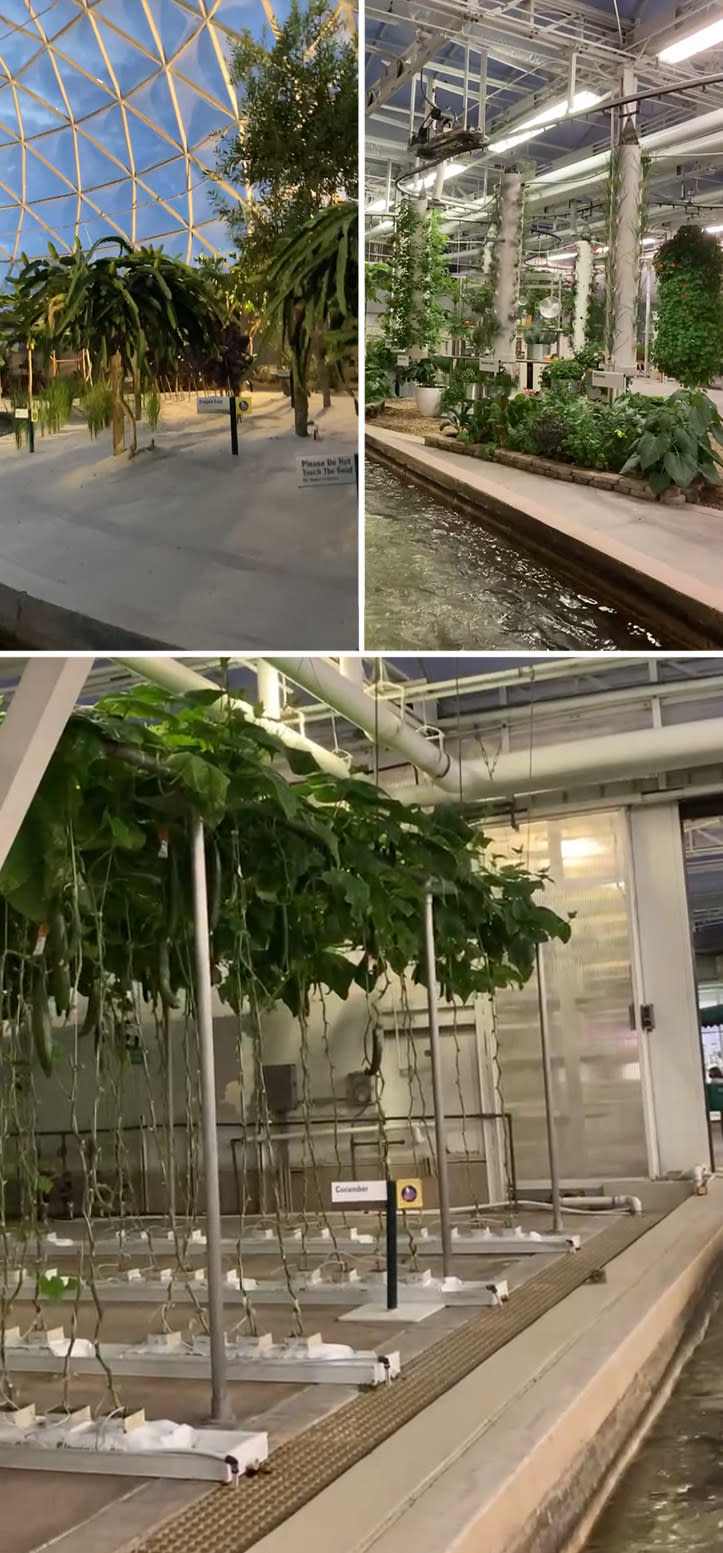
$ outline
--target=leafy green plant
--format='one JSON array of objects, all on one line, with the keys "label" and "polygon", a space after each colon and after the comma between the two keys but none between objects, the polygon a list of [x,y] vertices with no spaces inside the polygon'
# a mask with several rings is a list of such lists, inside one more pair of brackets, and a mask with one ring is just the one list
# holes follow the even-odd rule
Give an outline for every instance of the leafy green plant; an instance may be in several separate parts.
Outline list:
[{"label": "leafy green plant", "polygon": [[566,449],[566,444],[569,431],[569,405],[567,401],[557,397],[551,396],[541,403],[539,413],[531,422],[529,429],[530,451],[543,457],[564,462],[569,461]]},{"label": "leafy green plant", "polygon": [[655,494],[659,495],[673,485],[683,489],[699,483],[720,484],[720,471],[723,461],[719,448],[723,435],[723,422],[713,402],[701,391],[680,389],[667,400],[653,408],[646,419],[644,428],[622,470],[623,474],[639,470]]},{"label": "leafy green plant", "polygon": [[358,266],[357,257],[359,222],[357,205],[351,202],[337,202],[315,214],[280,250],[268,271],[267,317],[281,324],[283,346],[289,349],[295,392],[295,429],[298,436],[308,436],[308,400],[310,368],[314,351],[322,355],[326,363],[341,364],[356,351],[358,344]]},{"label": "leafy green plant", "polygon": [[149,427],[154,433],[157,428],[160,419],[161,409],[161,402],[157,387],[154,383],[152,390],[146,396],[144,403],[145,418]]},{"label": "leafy green plant", "polygon": [[86,418],[91,439],[96,439],[101,432],[110,426],[113,413],[113,394],[109,385],[102,381],[86,385],[81,397],[81,409]]},{"label": "leafy green plant", "polygon": [[432,388],[438,386],[439,378],[439,371],[435,360],[428,357],[411,364],[407,374],[407,379],[420,386]]},{"label": "leafy green plant", "polygon": [[[536,944],[551,937],[567,941],[570,926],[536,898],[546,876],[495,858],[482,831],[447,806],[431,811],[401,804],[361,776],[337,779],[320,771],[310,756],[284,748],[273,734],[219,704],[216,691],[175,699],[144,685],[71,717],[0,873],[0,906],[6,950],[2,1016],[26,1029],[44,1066],[54,1061],[46,1042],[49,998],[64,1017],[76,986],[89,1005],[78,1039],[95,1044],[99,1062],[108,1043],[126,1040],[129,999],[135,986],[158,1012],[194,1000],[193,899],[191,884],[191,814],[199,815],[206,827],[211,946],[220,996],[238,1012],[283,1003],[297,1016],[304,1015],[315,986],[346,998],[354,984],[369,992],[393,972],[426,982],[422,899],[428,879],[437,893],[437,973],[444,997],[466,1001],[478,992],[524,983],[532,972]],[[275,763],[282,755],[297,777],[291,785]],[[48,929],[38,958],[39,923]]]},{"label": "leafy green plant", "polygon": [[74,402],[79,390],[79,384],[72,378],[57,378],[50,378],[45,387],[35,398],[34,403],[38,411],[39,424],[42,433],[57,433],[69,420]]},{"label": "leafy green plant", "polygon": [[682,228],[657,251],[653,263],[658,278],[659,294],[656,331],[652,349],[652,358],[658,368],[686,387],[707,386],[720,370],[723,359],[723,302],[721,296],[723,273],[723,253],[716,238],[695,226]]},{"label": "leafy green plant", "polygon": [[396,217],[392,248],[389,305],[382,319],[383,334],[395,352],[406,353],[419,349],[426,356],[438,352],[446,317],[440,298],[455,288],[444,259],[449,241],[441,228],[437,211],[421,213],[410,200],[404,200]]},{"label": "leafy green plant", "polygon": [[367,337],[365,356],[365,393],[366,403],[370,404],[381,401],[389,394],[396,369],[395,355],[383,337]]},{"label": "leafy green plant", "polygon": [[582,383],[586,373],[589,369],[599,367],[602,360],[602,348],[595,343],[586,346],[573,357],[556,360],[546,364],[541,375],[541,385],[545,388],[553,388],[564,383]]}]

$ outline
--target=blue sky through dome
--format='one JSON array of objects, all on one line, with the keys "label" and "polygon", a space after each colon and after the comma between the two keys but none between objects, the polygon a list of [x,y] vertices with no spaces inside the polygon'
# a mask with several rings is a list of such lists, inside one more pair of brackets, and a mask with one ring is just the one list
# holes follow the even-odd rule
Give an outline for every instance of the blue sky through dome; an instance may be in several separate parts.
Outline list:
[{"label": "blue sky through dome", "polygon": [[226,68],[234,35],[246,27],[258,36],[269,35],[269,11],[281,22],[288,13],[290,0],[234,0],[0,0],[0,284],[24,251],[30,258],[46,252],[49,240],[62,250],[71,246],[77,231],[84,246],[113,232],[137,243],[153,242],[186,259],[205,252],[228,249],[228,237],[212,203],[206,171],[216,165],[216,136],[232,128],[238,108]]}]

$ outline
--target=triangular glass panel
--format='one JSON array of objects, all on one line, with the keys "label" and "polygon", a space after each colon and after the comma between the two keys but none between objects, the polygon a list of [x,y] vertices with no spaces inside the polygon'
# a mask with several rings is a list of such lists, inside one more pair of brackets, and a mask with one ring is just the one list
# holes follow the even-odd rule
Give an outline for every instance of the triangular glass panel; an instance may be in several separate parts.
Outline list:
[{"label": "triangular glass panel", "polygon": [[177,95],[188,140],[189,147],[193,148],[209,141],[212,135],[226,132],[230,125],[230,121],[217,106],[209,103],[183,81],[178,80],[176,86]]},{"label": "triangular glass panel", "polygon": [[[19,78],[18,85],[22,92],[23,103],[28,100],[26,94],[32,93],[32,102],[44,105],[46,113],[46,123],[53,123],[53,112],[67,121],[69,116],[61,85],[49,54],[43,51]],[[25,122],[26,110],[23,105],[22,111]]]},{"label": "triangular glass panel", "polygon": [[84,126],[85,132],[98,142],[125,168],[129,167],[128,139],[126,133],[124,114],[119,105],[114,105],[93,116],[92,121]]},{"label": "triangular glass panel", "polygon": [[227,112],[231,112],[231,103],[219,60],[212,40],[208,32],[204,30],[196,35],[193,40],[179,55],[173,63],[173,74],[182,76],[193,85],[197,85],[206,95],[210,96]]},{"label": "triangular glass panel", "polygon": [[29,29],[19,30],[3,28],[3,36],[1,50],[4,70],[16,77],[39,55],[43,52],[43,43],[35,31]]},{"label": "triangular glass panel", "polygon": [[116,47],[113,36],[116,32],[120,32],[158,59],[158,47],[141,0],[105,0],[97,15],[104,36],[104,41],[112,57]]},{"label": "triangular glass panel", "polygon": [[110,29],[103,29],[103,40],[108,51],[113,73],[120,92],[124,97],[145,81],[156,74],[158,67],[157,59],[150,57],[134,44]]},{"label": "triangular glass panel", "polygon": [[48,146],[41,149],[43,142],[34,142],[28,146],[26,167],[27,179],[27,198],[29,204],[34,205],[67,190],[68,185],[61,180],[54,164],[47,159]]},{"label": "triangular glass panel", "polygon": [[114,89],[108,79],[106,84],[85,74],[67,59],[56,56],[59,70],[67,93],[74,119],[78,122],[90,115],[106,107],[116,96]]},{"label": "triangular glass panel", "polygon": [[13,145],[4,146],[0,151],[0,183],[18,199],[21,199],[22,183],[23,151],[18,142]]},{"label": "triangular glass panel", "polygon": [[97,190],[103,191],[107,186],[127,178],[127,172],[109,157],[102,147],[95,144],[88,137],[88,133],[80,133],[78,137],[78,151],[81,169],[82,188],[86,192]]},{"label": "triangular glass panel", "polygon": [[[76,188],[77,184],[77,174],[75,150],[75,136],[71,127],[63,127],[56,131],[34,138],[28,145],[28,150],[36,151],[44,160],[60,173]],[[33,168],[36,163],[29,163],[29,179],[33,177]],[[33,193],[31,188],[30,192],[31,198]]]},{"label": "triangular glass panel", "polygon": [[199,29],[199,17],[176,3],[176,0],[154,0],[154,13],[162,40],[166,60],[170,60]]},{"label": "triangular glass panel", "polygon": [[19,137],[20,129],[14,93],[11,86],[0,84],[0,139],[10,138],[14,135]]},{"label": "triangular glass panel", "polygon": [[178,145],[180,132],[178,120],[168,83],[165,74],[155,78],[130,95],[129,108],[157,129],[161,131]]}]

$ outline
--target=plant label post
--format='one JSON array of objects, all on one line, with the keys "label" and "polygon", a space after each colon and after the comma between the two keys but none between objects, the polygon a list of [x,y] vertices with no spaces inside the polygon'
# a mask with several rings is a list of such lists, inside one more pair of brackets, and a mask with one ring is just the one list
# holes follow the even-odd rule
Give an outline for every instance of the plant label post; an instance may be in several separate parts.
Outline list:
[{"label": "plant label post", "polygon": [[392,1180],[375,1180],[371,1181],[351,1181],[333,1182],[331,1186],[331,1204],[343,1204],[345,1208],[373,1203],[382,1203],[386,1205],[386,1287],[387,1291],[386,1310],[396,1310],[398,1305],[397,1192],[397,1182]]},{"label": "plant label post", "polygon": [[237,402],[235,396],[231,395],[229,400],[231,438],[231,451],[233,456],[238,456],[239,449],[238,440],[238,431]]},{"label": "plant label post", "polygon": [[195,814],[192,820],[192,876],[196,977],[196,1002],[201,1084],[202,1130],[206,1208],[208,1313],[211,1380],[211,1423],[231,1422],[232,1415],[228,1389],[224,1311],[217,1119],[211,984],[210,938],[203,821]]}]

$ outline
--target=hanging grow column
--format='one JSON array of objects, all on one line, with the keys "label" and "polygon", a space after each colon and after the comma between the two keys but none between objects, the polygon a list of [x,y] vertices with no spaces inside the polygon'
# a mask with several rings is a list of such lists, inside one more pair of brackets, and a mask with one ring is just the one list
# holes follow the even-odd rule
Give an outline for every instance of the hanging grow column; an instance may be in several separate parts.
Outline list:
[{"label": "hanging grow column", "polygon": [[507,172],[502,175],[499,226],[496,236],[496,287],[495,308],[497,331],[493,349],[498,365],[507,367],[516,362],[517,310],[519,287],[521,236],[523,209],[523,182],[517,172]]}]

